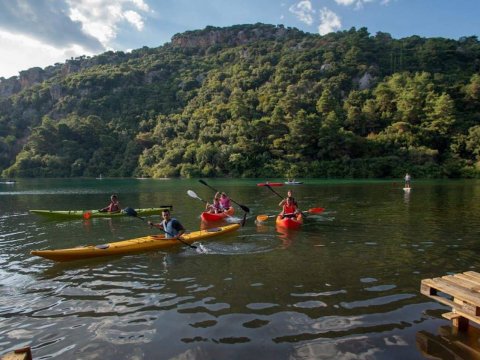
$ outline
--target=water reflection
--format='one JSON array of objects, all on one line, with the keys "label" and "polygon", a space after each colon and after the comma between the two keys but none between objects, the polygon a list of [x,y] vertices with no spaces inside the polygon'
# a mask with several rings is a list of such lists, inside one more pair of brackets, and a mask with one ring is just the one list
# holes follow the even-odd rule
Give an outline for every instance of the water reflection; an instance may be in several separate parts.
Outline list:
[{"label": "water reflection", "polygon": [[416,335],[416,344],[420,352],[427,358],[440,359],[463,359],[467,360],[480,358],[480,329],[470,326],[467,332],[458,332],[457,328],[446,325],[438,327],[438,333],[437,335],[430,333],[427,331],[419,331]]}]

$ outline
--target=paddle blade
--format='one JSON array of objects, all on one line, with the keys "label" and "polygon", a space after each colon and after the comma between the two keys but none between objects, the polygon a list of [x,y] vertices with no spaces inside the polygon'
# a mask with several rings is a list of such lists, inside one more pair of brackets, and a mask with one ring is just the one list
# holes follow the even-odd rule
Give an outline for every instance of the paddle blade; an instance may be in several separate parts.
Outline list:
[{"label": "paddle blade", "polygon": [[187,190],[187,194],[191,197],[194,198],[198,198],[197,194],[193,191],[191,190]]},{"label": "paddle blade", "polygon": [[83,219],[87,220],[91,218],[92,213],[89,211],[85,212],[83,214]]},{"label": "paddle blade", "polygon": [[187,193],[189,196],[195,199],[199,200],[203,202],[207,202],[205,201],[198,196],[194,191],[190,190],[188,190]]},{"label": "paddle blade", "polygon": [[258,215],[256,218],[257,221],[259,222],[263,222],[267,220],[268,220],[269,216],[267,215]]},{"label": "paddle blade", "polygon": [[324,208],[318,207],[316,208],[312,208],[307,211],[310,213],[321,213],[326,209]]},{"label": "paddle blade", "polygon": [[145,218],[138,216],[138,214],[133,208],[129,207],[126,208],[121,210],[129,216],[135,217],[141,220],[145,221]]}]

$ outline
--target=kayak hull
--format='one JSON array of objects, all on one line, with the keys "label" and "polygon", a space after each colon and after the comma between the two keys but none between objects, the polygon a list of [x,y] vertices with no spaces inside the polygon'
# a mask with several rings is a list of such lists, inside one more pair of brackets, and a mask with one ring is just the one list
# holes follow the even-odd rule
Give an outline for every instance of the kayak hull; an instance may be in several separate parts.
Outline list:
[{"label": "kayak hull", "polygon": [[[91,245],[72,248],[52,250],[37,250],[31,251],[31,255],[39,256],[53,261],[64,262],[102,257],[106,256],[123,255],[131,254],[148,251],[167,249],[174,246],[182,245],[181,241],[174,239],[166,239],[164,234],[141,237],[133,239],[99,245]],[[182,235],[182,240],[186,243],[190,244],[196,241],[216,236],[236,230],[241,226],[238,224],[232,224],[230,225],[192,232]]]},{"label": "kayak hull", "polygon": [[[30,212],[35,214],[52,218],[79,218],[77,219],[84,218],[118,217],[125,216],[129,216],[126,212],[122,211],[114,213],[104,212],[100,212],[97,210],[68,210],[64,211],[42,210],[30,210]],[[136,209],[137,215],[140,216],[161,214],[162,210],[170,210],[170,207],[161,207],[159,208],[152,208]]]},{"label": "kayak hull", "polygon": [[233,215],[235,211],[233,207],[230,207],[228,210],[222,213],[214,214],[215,213],[203,212],[201,216],[202,221],[209,222],[219,221],[224,220],[224,219]]},{"label": "kayak hull", "polygon": [[270,182],[266,183],[258,183],[257,186],[268,186],[266,185],[273,187],[277,187],[282,186],[285,184],[278,182]]},{"label": "kayak hull", "polygon": [[287,229],[291,229],[296,230],[300,229],[303,223],[303,216],[300,212],[296,217],[287,217],[283,218],[279,215],[278,217],[277,215],[276,222],[277,226]]}]

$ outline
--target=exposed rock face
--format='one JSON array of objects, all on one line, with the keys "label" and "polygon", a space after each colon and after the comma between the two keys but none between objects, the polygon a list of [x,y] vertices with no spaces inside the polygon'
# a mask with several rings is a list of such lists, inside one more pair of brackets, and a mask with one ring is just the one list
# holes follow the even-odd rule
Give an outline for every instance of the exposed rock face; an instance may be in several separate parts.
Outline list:
[{"label": "exposed rock face", "polygon": [[20,82],[19,82],[17,77],[12,77],[7,79],[3,78],[0,78],[0,97],[8,97],[20,91],[21,89]]},{"label": "exposed rock face", "polygon": [[[0,78],[0,97],[8,97],[24,89],[45,81],[56,75],[60,74],[60,76],[65,77],[73,73],[75,73],[96,65],[106,63],[118,63],[121,58],[120,53],[116,53],[109,51],[93,58],[82,56],[77,58],[68,60],[63,64],[57,63],[44,69],[37,67],[32,68],[20,72],[18,76],[14,76],[7,79],[3,78]],[[52,99],[58,99],[61,95],[61,89],[51,89]]]},{"label": "exposed rock face", "polygon": [[359,90],[363,90],[371,88],[374,81],[374,78],[370,73],[366,72],[359,80]]},{"label": "exposed rock face", "polygon": [[27,70],[23,71],[20,72],[19,82],[21,87],[24,88],[32,86],[34,84],[44,81],[44,73],[42,69],[38,67],[34,67]]},{"label": "exposed rock face", "polygon": [[56,67],[51,66],[44,69],[37,67],[31,68],[27,70],[21,71],[18,76],[14,76],[7,79],[0,78],[0,97],[8,97],[24,89],[45,81],[56,73]]},{"label": "exposed rock face", "polygon": [[247,27],[243,26],[233,27],[227,30],[209,26],[200,31],[192,31],[174,35],[171,42],[173,46],[188,48],[200,47],[201,48],[207,48],[211,46],[221,44],[227,46],[237,46],[264,39],[276,39],[284,37],[293,30],[288,30],[281,26],[261,25]]}]

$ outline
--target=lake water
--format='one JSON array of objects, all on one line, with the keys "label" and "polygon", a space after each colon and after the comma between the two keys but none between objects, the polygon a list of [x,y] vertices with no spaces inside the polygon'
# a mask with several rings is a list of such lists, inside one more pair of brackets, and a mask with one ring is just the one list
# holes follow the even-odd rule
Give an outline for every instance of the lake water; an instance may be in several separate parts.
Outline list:
[{"label": "lake water", "polygon": [[[429,354],[419,348],[419,339],[435,338],[451,324],[440,315],[448,309],[419,293],[421,279],[470,270],[480,271],[480,181],[416,181],[410,194],[403,193],[401,181],[348,181],[306,180],[304,185],[274,188],[282,194],[290,187],[302,209],[325,207],[325,213],[309,216],[301,231],[286,233],[276,229],[273,218],[260,226],[253,221],[258,214],[272,215],[278,212],[279,198],[266,188],[255,186],[260,180],[206,180],[212,187],[227,192],[236,202],[250,207],[251,213],[245,226],[236,232],[200,243],[206,252],[198,252],[182,245],[169,250],[67,263],[57,263],[30,255],[30,250],[63,248],[123,240],[158,233],[143,222],[131,217],[104,219],[53,221],[29,213],[28,209],[97,209],[107,204],[111,193],[118,193],[122,207],[140,208],[172,204],[175,216],[190,230],[198,230],[203,203],[188,196],[187,190],[193,190],[203,199],[211,199],[214,191],[194,180],[89,179],[85,180],[41,179],[0,185],[0,354],[25,346],[31,346],[35,358],[89,359],[425,359]],[[447,358],[449,347],[434,350]],[[160,216],[149,216],[150,220],[158,221]]]}]

